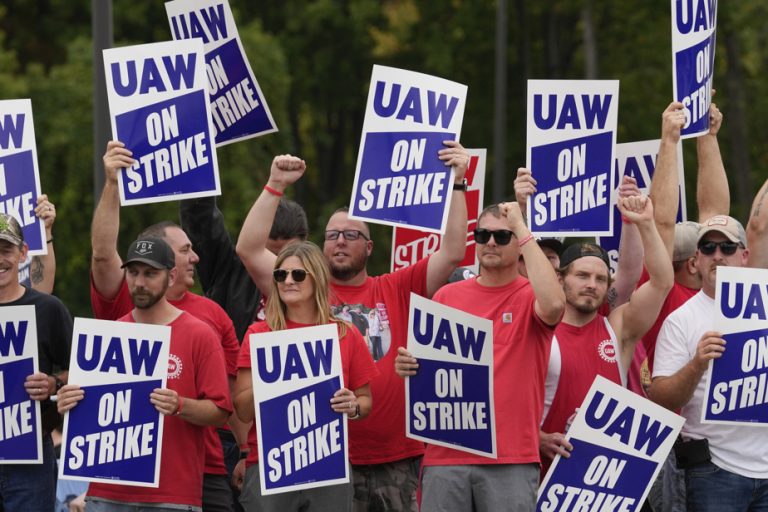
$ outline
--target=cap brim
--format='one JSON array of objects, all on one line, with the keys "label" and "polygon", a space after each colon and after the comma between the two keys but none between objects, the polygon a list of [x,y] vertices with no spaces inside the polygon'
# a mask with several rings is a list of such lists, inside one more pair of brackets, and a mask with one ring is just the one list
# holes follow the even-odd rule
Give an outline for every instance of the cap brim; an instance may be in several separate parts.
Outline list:
[{"label": "cap brim", "polygon": [[133,258],[123,263],[122,267],[120,268],[124,268],[132,263],[142,263],[152,267],[159,270],[166,269],[169,268],[160,263],[146,258]]},{"label": "cap brim", "polygon": [[711,226],[707,230],[700,233],[697,239],[697,243],[701,241],[708,233],[715,232],[719,233],[723,235],[730,241],[734,243],[742,243],[738,236],[735,236],[731,233],[727,231],[716,226]]},{"label": "cap brim", "polygon": [[23,240],[13,235],[6,233],[1,233],[0,236],[0,240],[4,240],[10,243],[15,245],[20,246],[23,244]]}]

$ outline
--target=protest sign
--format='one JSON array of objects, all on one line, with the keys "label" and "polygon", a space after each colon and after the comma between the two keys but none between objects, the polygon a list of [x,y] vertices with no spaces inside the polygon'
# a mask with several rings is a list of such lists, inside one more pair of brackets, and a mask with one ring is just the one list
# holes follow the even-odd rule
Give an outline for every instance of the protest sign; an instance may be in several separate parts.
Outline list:
[{"label": "protest sign", "polygon": [[673,96],[676,101],[682,102],[686,120],[681,132],[682,139],[701,136],[709,131],[709,110],[711,103],[712,79],[713,79],[717,20],[717,0],[671,0],[673,84]]},{"label": "protest sign", "polygon": [[0,464],[30,464],[43,462],[40,402],[32,400],[23,384],[27,377],[38,372],[38,352],[35,306],[5,306],[0,309]]},{"label": "protest sign", "polygon": [[412,293],[410,297],[410,310],[407,349],[420,362],[417,374],[406,379],[406,436],[414,439],[487,457],[496,458],[496,445],[493,385],[493,325],[492,321],[434,302]]},{"label": "protest sign", "polygon": [[174,0],[165,4],[174,41],[201,37],[204,45],[206,73],[216,145],[220,146],[277,131],[271,113],[245,54],[229,4],[227,0]]},{"label": "protest sign", "polygon": [[543,512],[578,510],[604,510],[639,511],[684,422],[683,418],[602,377],[597,375],[566,436],[574,447],[569,458],[557,456],[539,488],[537,510]]},{"label": "protest sign", "polygon": [[557,80],[528,80],[527,130],[527,165],[537,182],[537,192],[532,195],[528,203],[529,229],[538,236],[604,236],[612,234],[611,192],[615,187],[613,180],[614,149],[616,136],[619,81]]},{"label": "protest sign", "polygon": [[429,232],[444,233],[453,187],[453,171],[438,159],[438,151],[446,147],[441,143],[446,140],[458,140],[462,123],[467,89],[464,85],[424,74],[375,65],[372,74],[356,169],[349,214],[350,218],[395,226],[408,226]]},{"label": "protest sign", "polygon": [[67,479],[149,487],[158,487],[164,422],[160,413],[150,401],[149,396],[153,389],[165,387],[169,368],[170,326],[75,318],[69,374],[69,383],[81,386],[85,397],[65,415],[59,477]]},{"label": "protest sign", "polygon": [[335,323],[317,326],[254,334],[250,335],[252,374],[258,444],[261,493],[266,495],[338,484],[349,482],[348,465],[347,417],[334,411],[330,406],[330,401],[336,391],[344,387],[337,327]]},{"label": "protest sign", "polygon": [[705,423],[735,424],[764,426],[768,424],[768,312],[766,308],[768,304],[768,269],[726,267],[720,266],[717,270],[715,303],[717,311],[713,330],[721,332],[726,342],[726,347],[720,358],[711,360],[707,374],[701,421]]},{"label": "protest sign", "polygon": [[[467,188],[465,195],[468,217],[466,250],[464,258],[458,266],[470,268],[477,274],[478,270],[473,232],[476,227],[479,214],[482,210],[484,202],[484,194],[486,159],[486,149],[468,149],[470,160],[466,174]],[[409,266],[437,251],[442,241],[442,236],[435,233],[427,233],[414,229],[395,226],[393,229],[391,267],[392,272]]]},{"label": "protest sign", "polygon": [[208,94],[202,40],[198,38],[117,48],[104,50],[104,62],[113,136],[125,144],[135,162],[130,168],[123,169],[118,178],[121,205],[141,204],[215,195],[220,194],[219,175]]},{"label": "protest sign", "polygon": [[[642,194],[648,195],[650,191],[651,180],[654,174],[659,147],[661,140],[652,140],[617,144],[613,179],[614,187],[611,198],[614,219],[613,226],[613,236],[597,237],[597,244],[607,251],[611,264],[611,272],[615,273],[619,256],[618,251],[623,225],[620,219],[620,213],[616,206],[618,198],[618,190],[624,176],[634,177]],[[679,205],[676,222],[686,221],[686,201],[683,165],[682,144],[677,144],[677,163],[679,199]]]},{"label": "protest sign", "polygon": [[29,245],[28,257],[47,254],[44,222],[36,216],[34,210],[37,204],[37,199],[41,192],[31,100],[27,99],[0,100],[0,212],[13,216],[19,223],[22,228],[25,242]]}]

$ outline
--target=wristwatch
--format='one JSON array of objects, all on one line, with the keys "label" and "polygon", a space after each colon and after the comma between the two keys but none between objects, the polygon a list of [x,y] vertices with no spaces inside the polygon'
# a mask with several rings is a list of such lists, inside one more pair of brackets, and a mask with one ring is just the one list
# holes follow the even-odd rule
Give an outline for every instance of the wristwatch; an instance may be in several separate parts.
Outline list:
[{"label": "wristwatch", "polygon": [[466,192],[468,187],[467,179],[463,178],[461,182],[453,184],[453,190],[455,191],[459,191]]}]

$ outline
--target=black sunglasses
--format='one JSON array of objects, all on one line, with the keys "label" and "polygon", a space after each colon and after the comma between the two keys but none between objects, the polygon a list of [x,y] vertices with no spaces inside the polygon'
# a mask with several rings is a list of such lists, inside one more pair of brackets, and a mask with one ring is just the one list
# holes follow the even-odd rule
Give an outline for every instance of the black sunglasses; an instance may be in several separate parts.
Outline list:
[{"label": "black sunglasses", "polygon": [[703,240],[698,243],[698,248],[702,254],[709,256],[714,254],[717,248],[719,247],[722,254],[728,256],[735,254],[740,245],[739,243],[727,241],[716,242]]},{"label": "black sunglasses", "polygon": [[357,240],[361,237],[366,240],[370,239],[362,232],[358,230],[326,230],[325,233],[325,241],[336,241],[341,233],[346,241],[353,241]]},{"label": "black sunglasses", "polygon": [[290,270],[284,269],[274,269],[273,272],[273,277],[276,282],[280,283],[285,282],[290,271],[290,273],[294,282],[302,282],[306,279],[308,272],[303,269],[294,269]]},{"label": "black sunglasses", "polygon": [[474,236],[476,243],[483,244],[487,244],[492,235],[496,243],[496,244],[501,246],[509,244],[513,235],[513,233],[509,230],[490,230],[482,228],[478,228],[474,230]]}]

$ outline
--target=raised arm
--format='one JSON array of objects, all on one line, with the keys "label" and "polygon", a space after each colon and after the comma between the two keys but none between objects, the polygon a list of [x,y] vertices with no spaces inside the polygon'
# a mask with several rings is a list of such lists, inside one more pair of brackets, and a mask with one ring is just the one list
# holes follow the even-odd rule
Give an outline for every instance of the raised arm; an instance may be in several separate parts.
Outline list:
[{"label": "raised arm", "polygon": [[44,222],[45,232],[45,241],[47,245],[47,254],[33,257],[30,266],[30,281],[32,288],[40,292],[49,294],[52,293],[54,287],[56,268],[56,262],[53,241],[52,227],[55,221],[56,215],[55,205],[49,201],[47,194],[41,194],[37,200],[37,205],[35,208],[35,215]]},{"label": "raised arm", "polygon": [[121,268],[122,261],[118,253],[117,244],[120,219],[120,208],[117,175],[119,169],[129,167],[134,163],[131,151],[125,148],[124,143],[117,141],[109,141],[103,160],[105,169],[105,184],[98,204],[95,211],[91,229],[91,241],[92,247],[91,270],[95,288],[102,295],[108,298],[113,298],[119,290],[123,277],[123,272]]},{"label": "raised arm", "polygon": [[730,195],[728,182],[717,139],[717,134],[722,124],[723,116],[716,104],[712,103],[709,112],[709,121],[710,129],[708,133],[697,138],[697,153],[698,165],[697,188],[697,201],[699,212],[699,222],[702,222],[716,215],[728,215],[730,208]]},{"label": "raised arm", "polygon": [[[636,287],[642,273],[643,258],[644,252],[642,241],[637,226],[629,222],[623,222],[619,247],[619,254],[616,275],[608,294],[608,303],[612,310],[626,303]],[[641,194],[634,177],[624,176],[618,192],[618,198],[625,198]]]},{"label": "raised arm", "polygon": [[[215,197],[204,197],[180,201],[179,208],[181,226],[188,236],[200,260],[196,266],[196,271],[199,278],[203,291],[207,294],[214,284],[237,257],[234,245],[226,229],[223,215],[217,206]],[[222,301],[213,298],[223,307]]]},{"label": "raised arm", "polygon": [[274,157],[270,171],[270,177],[267,184],[255,202],[248,214],[241,229],[236,248],[237,253],[257,287],[265,295],[269,294],[274,264],[276,256],[267,249],[266,245],[278,205],[281,197],[288,186],[294,183],[302,176],[306,169],[305,160],[289,155],[282,155]]},{"label": "raised arm", "polygon": [[531,170],[527,168],[521,167],[517,169],[517,174],[514,185],[515,198],[519,205],[524,218],[527,223],[527,205],[529,197],[535,193],[537,181],[532,176]]},{"label": "raised arm", "polygon": [[565,295],[554,269],[544,253],[533,238],[524,219],[519,205],[515,202],[500,204],[500,211],[506,218],[520,246],[520,252],[525,262],[528,273],[528,277],[536,297],[535,312],[544,323],[551,326],[557,324],[561,319],[565,305]]},{"label": "raised arm", "polygon": [[654,221],[653,206],[649,197],[643,196],[635,196],[621,199],[618,204],[621,214],[637,226],[645,252],[645,263],[650,279],[633,293],[629,302],[613,311],[609,316],[609,320],[619,339],[621,346],[623,364],[628,368],[633,355],[636,342],[646,333],[656,320],[666,297],[675,282],[671,259],[667,253]]},{"label": "raised arm", "polygon": [[654,207],[654,219],[659,234],[662,240],[670,261],[673,257],[674,243],[674,232],[677,214],[679,207],[679,183],[677,153],[681,130],[685,122],[682,102],[671,102],[662,114],[662,127],[661,140],[653,178],[651,183],[650,192]]},{"label": "raised arm", "polygon": [[748,263],[748,267],[759,268],[768,268],[768,181],[767,179],[758,192],[753,202],[749,219],[746,230],[748,244],[749,248]]},{"label": "raised arm", "polygon": [[[463,259],[466,251],[467,231],[467,213],[465,192],[453,190],[452,194],[451,203],[446,224],[446,230],[438,250],[429,260],[427,270],[427,295],[429,299],[439,288],[445,284],[453,271]],[[439,157],[445,165],[454,168],[454,183],[461,183],[465,176],[469,161],[469,155],[461,144],[457,141],[448,140],[443,142],[447,147],[439,151]]]}]

